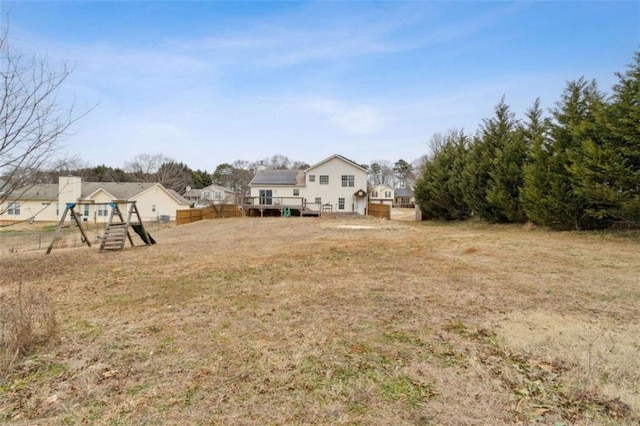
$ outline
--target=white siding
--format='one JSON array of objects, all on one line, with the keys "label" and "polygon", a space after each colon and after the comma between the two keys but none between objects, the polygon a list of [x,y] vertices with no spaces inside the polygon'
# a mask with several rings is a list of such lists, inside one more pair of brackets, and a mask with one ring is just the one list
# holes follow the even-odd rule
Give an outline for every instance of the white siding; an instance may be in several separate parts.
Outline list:
[{"label": "white siding", "polygon": [[[354,193],[360,189],[366,190],[366,172],[358,167],[337,157],[334,157],[329,160],[321,163],[307,170],[306,177],[306,187],[300,189],[301,196],[305,197],[310,208],[317,197],[321,198],[323,205],[329,204],[334,212],[355,212],[355,200]],[[354,175],[354,186],[342,186],[342,175]],[[344,210],[338,210],[340,197],[345,199],[345,206]],[[328,176],[329,180],[328,184],[321,184],[320,176]],[[310,182],[309,175],[315,175],[315,182]]]},{"label": "white siding", "polygon": [[[131,198],[130,201],[136,201],[138,210],[141,216],[143,221],[153,221],[158,220],[162,216],[169,216],[171,220],[175,220],[176,210],[188,207],[179,203],[166,191],[158,184],[147,190]],[[155,211],[153,211],[153,206],[155,206]]]},{"label": "white siding", "polygon": [[[304,188],[297,186],[282,185],[274,186],[263,185],[259,186],[251,186],[251,197],[259,197],[261,190],[272,190],[271,204],[276,205],[280,204],[290,206],[297,206],[302,205],[302,199],[304,191]],[[299,190],[299,195],[293,195],[294,188]],[[257,198],[252,200],[255,205],[260,202]]]},{"label": "white siding", "polygon": [[18,201],[20,214],[10,214],[7,210],[9,206],[14,202],[10,201],[7,201],[0,206],[0,211],[5,211],[0,217],[0,221],[29,221],[32,217],[36,221],[55,221],[59,220],[56,214],[57,201],[53,200],[28,200],[26,201]]}]

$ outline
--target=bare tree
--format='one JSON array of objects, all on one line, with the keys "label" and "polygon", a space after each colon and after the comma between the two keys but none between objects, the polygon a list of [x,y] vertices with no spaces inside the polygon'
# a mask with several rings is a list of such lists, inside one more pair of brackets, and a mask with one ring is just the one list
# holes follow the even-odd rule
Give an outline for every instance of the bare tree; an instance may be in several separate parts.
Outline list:
[{"label": "bare tree", "polygon": [[124,168],[127,172],[132,174],[138,182],[152,182],[157,180],[156,173],[160,168],[164,162],[172,162],[173,160],[161,154],[140,154],[135,156],[131,162],[125,162]]},{"label": "bare tree", "polygon": [[133,161],[129,162],[125,162],[125,170],[133,175],[136,181],[143,182],[159,182],[164,186],[179,192],[184,192],[186,187],[192,185],[193,181],[192,170],[183,163],[179,163],[172,159],[161,154],[140,154],[134,157]]},{"label": "bare tree", "polygon": [[58,71],[50,67],[48,59],[25,55],[13,47],[9,38],[8,26],[0,31],[0,214],[8,207],[4,202],[9,198],[18,199],[37,182],[40,174],[47,170],[53,169],[60,139],[67,134],[71,125],[90,111],[74,116],[73,107],[65,108],[58,105],[57,98],[60,88],[67,79],[71,72],[65,65]]},{"label": "bare tree", "polygon": [[178,163],[174,161],[169,161],[162,164],[156,173],[157,181],[167,188],[172,189],[180,193],[184,193],[187,187],[193,186],[193,177],[192,170],[187,165],[182,162]]},{"label": "bare tree", "polygon": [[418,177],[422,176],[425,170],[430,159],[430,156],[426,154],[416,159],[412,162],[414,170],[415,175]]},{"label": "bare tree", "polygon": [[370,182],[372,186],[381,185],[387,185],[392,187],[395,185],[396,175],[393,165],[389,161],[383,160],[379,160],[371,163],[369,168]]}]

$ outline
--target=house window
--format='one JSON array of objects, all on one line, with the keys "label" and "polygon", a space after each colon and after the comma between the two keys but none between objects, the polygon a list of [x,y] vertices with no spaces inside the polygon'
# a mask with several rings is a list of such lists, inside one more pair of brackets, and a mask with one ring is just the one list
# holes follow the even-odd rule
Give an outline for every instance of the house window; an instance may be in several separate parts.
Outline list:
[{"label": "house window", "polygon": [[342,178],[342,187],[354,187],[355,185],[355,176],[353,175],[342,175],[341,180]]},{"label": "house window", "polygon": [[293,188],[293,196],[299,196],[299,189],[295,188],[294,190]]},{"label": "house window", "polygon": [[84,210],[83,215],[84,217],[88,217],[89,215],[89,205],[83,205],[84,209],[82,210]]},{"label": "house window", "polygon": [[385,191],[385,198],[390,198],[391,196],[391,192],[389,191]]},{"label": "house window", "polygon": [[107,217],[108,215],[108,207],[110,206],[102,204],[104,205],[98,205],[97,208],[97,216],[100,217]]},{"label": "house window", "polygon": [[376,191],[374,191],[372,195],[374,199],[375,198],[378,198],[378,192]]},{"label": "house window", "polygon": [[345,198],[339,198],[338,201],[338,209],[340,210],[344,210],[345,208]]},{"label": "house window", "polygon": [[309,182],[315,182],[315,177],[317,176],[313,175],[309,175]]},{"label": "house window", "polygon": [[209,199],[210,199],[211,196],[209,191],[204,191],[202,195],[202,198],[206,200]]},{"label": "house window", "polygon": [[322,185],[328,185],[329,183],[329,176],[327,175],[320,175],[319,178],[319,183]]},{"label": "house window", "polygon": [[315,200],[315,204],[321,204],[322,202],[321,197],[316,197]]},{"label": "house window", "polygon": [[156,212],[156,205],[152,205],[152,212]]},{"label": "house window", "polygon": [[221,192],[215,192],[215,199],[219,200],[223,197],[222,196]]},{"label": "house window", "polygon": [[14,202],[10,203],[7,210],[7,214],[10,215],[20,215],[21,211],[20,208],[21,206],[19,202]]}]

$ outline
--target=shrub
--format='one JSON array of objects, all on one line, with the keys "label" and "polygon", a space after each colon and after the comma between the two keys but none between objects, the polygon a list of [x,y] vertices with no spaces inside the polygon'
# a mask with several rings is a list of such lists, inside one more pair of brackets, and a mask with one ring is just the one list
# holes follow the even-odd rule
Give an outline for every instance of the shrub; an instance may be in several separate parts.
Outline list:
[{"label": "shrub", "polygon": [[22,283],[18,283],[13,290],[0,295],[0,366],[4,368],[11,366],[15,361],[31,352],[34,348],[47,344],[57,336],[59,327],[52,298],[45,292],[36,290],[25,287]]}]

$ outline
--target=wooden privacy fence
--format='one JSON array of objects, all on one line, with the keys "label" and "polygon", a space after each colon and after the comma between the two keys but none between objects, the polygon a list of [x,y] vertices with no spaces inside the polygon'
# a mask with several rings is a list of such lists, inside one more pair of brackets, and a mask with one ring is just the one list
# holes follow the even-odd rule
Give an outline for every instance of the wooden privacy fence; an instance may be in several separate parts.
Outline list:
[{"label": "wooden privacy fence", "polygon": [[186,224],[206,219],[242,217],[242,213],[236,204],[226,204],[213,207],[209,207],[176,211],[176,225]]},{"label": "wooden privacy fence", "polygon": [[372,216],[382,218],[391,219],[391,206],[386,204],[379,204],[369,203],[367,211],[369,216]]}]

